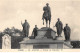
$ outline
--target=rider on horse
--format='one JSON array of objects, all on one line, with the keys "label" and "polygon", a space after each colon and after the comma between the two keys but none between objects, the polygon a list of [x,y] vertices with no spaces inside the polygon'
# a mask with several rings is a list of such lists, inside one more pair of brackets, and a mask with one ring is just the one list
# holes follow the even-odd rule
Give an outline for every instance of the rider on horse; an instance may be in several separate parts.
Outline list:
[{"label": "rider on horse", "polygon": [[51,17],[51,13],[50,8],[48,2],[45,7],[43,9],[44,13],[43,14],[42,20],[43,18],[43,25],[44,23],[44,18],[46,22],[46,26],[47,28],[48,19],[49,21],[49,26],[50,28]]}]

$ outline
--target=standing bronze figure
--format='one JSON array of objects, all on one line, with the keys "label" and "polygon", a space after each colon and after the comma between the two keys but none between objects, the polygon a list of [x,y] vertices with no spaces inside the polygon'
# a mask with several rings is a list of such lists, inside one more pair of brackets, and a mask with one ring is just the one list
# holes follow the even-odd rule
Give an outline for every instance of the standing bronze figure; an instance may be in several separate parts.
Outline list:
[{"label": "standing bronze figure", "polygon": [[27,21],[26,19],[25,22],[26,23],[23,23],[21,22],[23,29],[23,35],[26,37],[28,37],[29,33],[29,30],[30,26],[28,22]]},{"label": "standing bronze figure", "polygon": [[45,7],[43,9],[44,13],[43,14],[42,20],[43,18],[43,26],[44,24],[44,18],[46,22],[46,28],[48,26],[47,22],[48,24],[48,19],[49,21],[49,26],[50,28],[51,16],[51,12],[48,2]]},{"label": "standing bronze figure", "polygon": [[67,23],[65,27],[64,26],[64,31],[65,39],[66,41],[70,40],[71,29],[70,28]]},{"label": "standing bronze figure", "polygon": [[36,24],[34,30],[33,28],[34,38],[36,37],[38,32],[37,31],[38,28]]},{"label": "standing bronze figure", "polygon": [[58,19],[58,20],[55,25],[55,26],[57,30],[57,35],[60,36],[61,36],[62,31],[63,29],[63,25],[59,18]]}]

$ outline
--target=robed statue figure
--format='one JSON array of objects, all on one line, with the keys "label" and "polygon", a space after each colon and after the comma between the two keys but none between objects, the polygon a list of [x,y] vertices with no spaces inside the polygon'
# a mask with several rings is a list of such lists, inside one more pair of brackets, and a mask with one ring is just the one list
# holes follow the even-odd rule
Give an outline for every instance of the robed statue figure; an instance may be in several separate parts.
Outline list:
[{"label": "robed statue figure", "polygon": [[25,21],[22,25],[22,21],[21,23],[23,28],[23,35],[26,37],[28,37],[29,33],[29,30],[30,26],[28,22],[27,21],[26,19]]},{"label": "robed statue figure", "polygon": [[65,39],[66,41],[70,40],[71,29],[70,28],[67,23],[65,27],[64,26],[64,31]]},{"label": "robed statue figure", "polygon": [[57,35],[60,36],[61,36],[62,31],[63,29],[63,25],[59,18],[58,19],[58,20],[55,25],[55,26],[57,30]]},{"label": "robed statue figure", "polygon": [[46,22],[46,28],[48,25],[47,24],[49,19],[49,26],[50,28],[51,16],[51,12],[48,2],[44,8],[43,6],[43,11],[44,11],[42,19],[43,19],[43,26],[44,24],[44,18]]},{"label": "robed statue figure", "polygon": [[36,37],[38,32],[37,33],[38,28],[36,24],[35,27],[33,30],[34,38]]}]

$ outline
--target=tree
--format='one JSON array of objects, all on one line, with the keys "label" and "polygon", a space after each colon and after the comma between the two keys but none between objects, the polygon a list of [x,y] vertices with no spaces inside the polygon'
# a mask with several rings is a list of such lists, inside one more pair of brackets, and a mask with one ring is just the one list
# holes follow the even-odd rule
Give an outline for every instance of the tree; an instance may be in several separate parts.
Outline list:
[{"label": "tree", "polygon": [[14,27],[13,26],[10,30],[10,28],[6,28],[3,32],[5,34],[9,34],[11,37],[13,34],[20,33],[18,34],[22,35],[22,31],[18,29],[17,29]]}]

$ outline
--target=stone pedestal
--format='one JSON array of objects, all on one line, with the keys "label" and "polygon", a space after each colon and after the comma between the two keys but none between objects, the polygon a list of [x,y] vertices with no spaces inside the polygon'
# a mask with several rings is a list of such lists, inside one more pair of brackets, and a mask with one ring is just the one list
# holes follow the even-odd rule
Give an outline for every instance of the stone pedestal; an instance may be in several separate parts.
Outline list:
[{"label": "stone pedestal", "polygon": [[22,39],[24,40],[22,41],[25,41],[30,40],[28,39],[30,38],[26,37]]},{"label": "stone pedestal", "polygon": [[[53,30],[49,28],[45,27],[42,28],[38,30],[38,34],[35,39],[24,38],[23,41],[20,42],[20,48],[23,49],[59,49],[72,48],[72,46],[66,42],[64,41],[62,36],[60,37],[56,37],[56,32]],[[54,39],[55,39],[55,40],[54,41]]]},{"label": "stone pedestal", "polygon": [[61,36],[56,36],[56,40],[63,40],[63,37]]},{"label": "stone pedestal", "polygon": [[70,48],[68,49],[72,48],[72,46],[68,44],[61,40],[56,40],[48,39],[44,38],[46,39],[32,39],[25,41],[20,42],[20,48],[23,49],[65,49]]},{"label": "stone pedestal", "polygon": [[50,38],[55,39],[56,35],[56,32],[50,28],[46,27],[42,27],[44,28],[38,29],[38,33],[36,37],[36,39],[41,39],[39,38],[47,37],[48,39],[52,39]]}]

